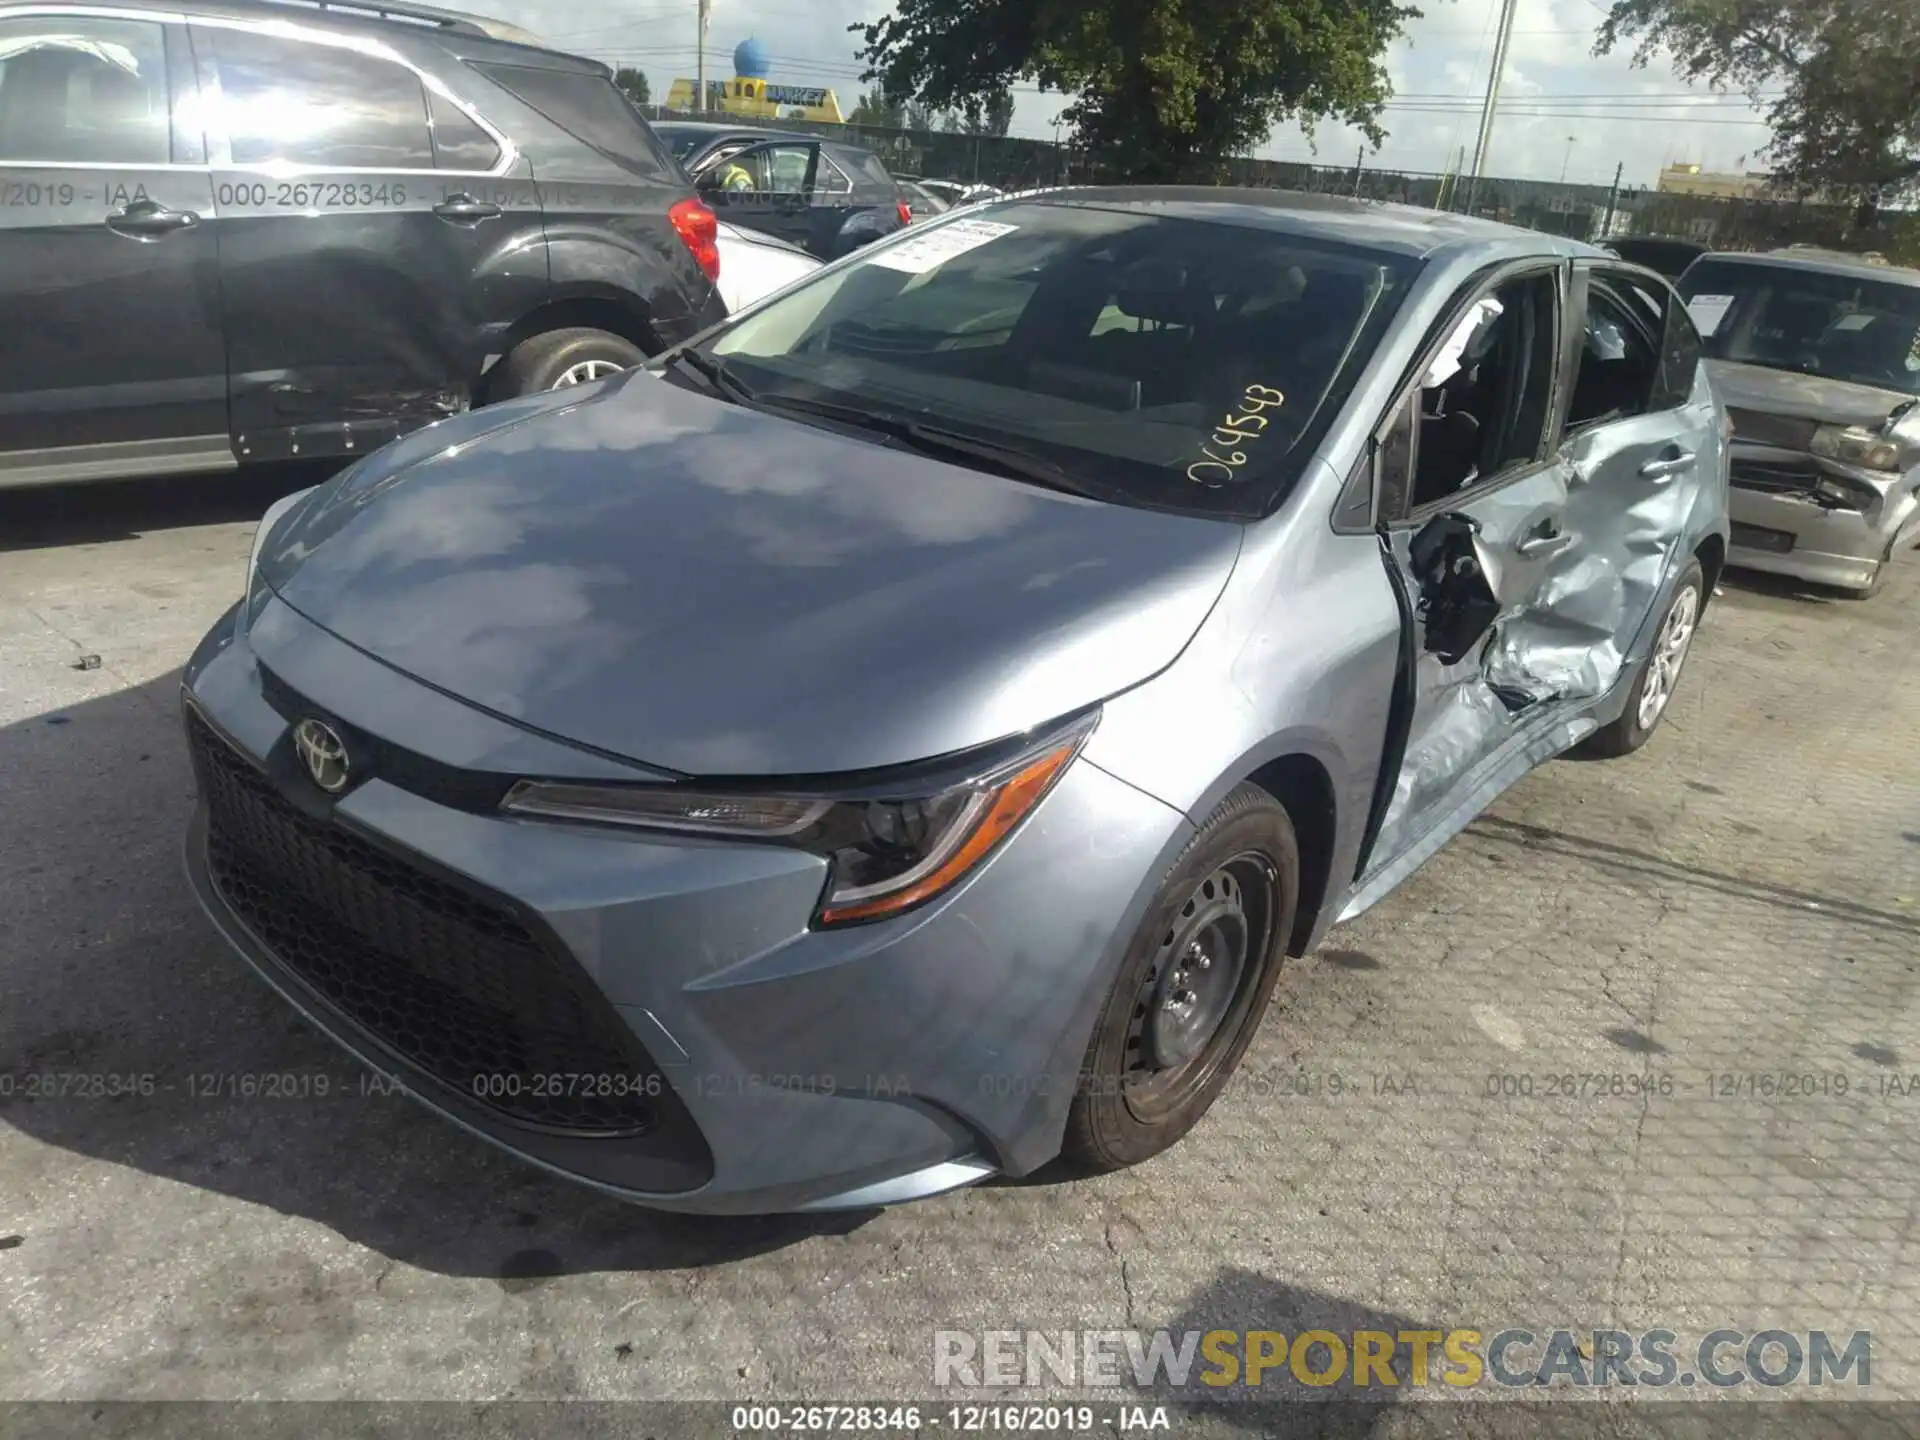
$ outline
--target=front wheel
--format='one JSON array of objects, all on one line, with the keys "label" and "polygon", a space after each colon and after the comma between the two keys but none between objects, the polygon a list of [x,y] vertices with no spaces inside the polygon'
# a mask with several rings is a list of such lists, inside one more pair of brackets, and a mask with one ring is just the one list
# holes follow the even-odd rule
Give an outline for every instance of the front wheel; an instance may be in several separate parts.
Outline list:
[{"label": "front wheel", "polygon": [[1284,808],[1258,787],[1242,784],[1225,799],[1189,842],[1156,893],[1118,971],[1084,1058],[1063,1141],[1063,1156],[1087,1169],[1110,1170],[1134,1165],[1168,1148],[1186,1134],[1210,1108],[1247,1049],[1270,1000],[1292,929],[1299,892],[1299,857],[1294,829]]},{"label": "front wheel", "polygon": [[508,398],[580,385],[603,379],[641,363],[644,357],[639,348],[626,339],[605,331],[582,326],[542,333],[521,343],[502,361],[498,398]]},{"label": "front wheel", "polygon": [[1627,755],[1645,744],[1666,713],[1690,648],[1704,603],[1706,582],[1698,559],[1690,560],[1672,591],[1655,634],[1654,644],[1629,694],[1624,712],[1611,724],[1593,733],[1580,748],[1586,753],[1603,759]]}]

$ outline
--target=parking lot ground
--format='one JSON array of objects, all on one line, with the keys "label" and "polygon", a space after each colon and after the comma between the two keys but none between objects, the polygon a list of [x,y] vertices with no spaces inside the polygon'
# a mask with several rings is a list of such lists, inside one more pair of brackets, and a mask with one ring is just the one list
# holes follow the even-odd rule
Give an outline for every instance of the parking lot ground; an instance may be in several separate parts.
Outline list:
[{"label": "parking lot ground", "polygon": [[[1733,577],[1710,608],[1666,726],[1644,752],[1617,763],[1554,762],[1526,780],[1388,901],[1291,967],[1241,1076],[1184,1145],[1129,1174],[987,1186],[891,1211],[832,1217],[710,1220],[648,1214],[544,1177],[393,1097],[363,1093],[359,1072],[246,972],[194,909],[178,861],[192,786],[176,716],[177,671],[197,638],[238,592],[253,519],[271,497],[253,481],[182,482],[0,499],[0,1076],[14,1077],[0,1101],[0,1398],[868,1398],[930,1394],[933,1331],[1022,1327],[1623,1329],[1872,1331],[1872,1396],[1920,1398],[1920,557],[1866,604]],[[156,1076],[153,1095],[28,1097],[22,1076]],[[326,1077],[329,1094],[242,1098],[206,1076]]]}]

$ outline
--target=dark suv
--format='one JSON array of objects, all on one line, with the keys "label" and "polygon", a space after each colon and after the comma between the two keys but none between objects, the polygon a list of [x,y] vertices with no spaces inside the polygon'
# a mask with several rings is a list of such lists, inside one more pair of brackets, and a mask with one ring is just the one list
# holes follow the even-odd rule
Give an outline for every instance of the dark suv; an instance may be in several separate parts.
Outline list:
[{"label": "dark suv", "polygon": [[546,50],[511,28],[423,8],[268,0],[114,0],[106,4],[0,1],[0,486],[230,467],[249,461],[359,453],[429,421],[491,400],[598,377],[686,337],[721,317],[714,218],[599,64]]},{"label": "dark suv", "polygon": [[663,121],[653,129],[694,179],[700,194],[724,221],[749,229],[771,233],[828,261],[901,228],[913,218],[905,195],[879,158],[863,147],[812,135],[706,122]]}]

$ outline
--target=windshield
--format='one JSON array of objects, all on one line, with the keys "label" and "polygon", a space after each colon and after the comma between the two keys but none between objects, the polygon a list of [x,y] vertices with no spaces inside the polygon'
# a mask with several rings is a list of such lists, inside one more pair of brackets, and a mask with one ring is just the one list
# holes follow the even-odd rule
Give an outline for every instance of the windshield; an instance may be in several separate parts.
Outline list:
[{"label": "windshield", "polygon": [[1802,373],[1914,395],[1920,393],[1920,286],[1795,266],[1703,259],[1689,268],[1679,286],[1709,357]]},{"label": "windshield", "polygon": [[1289,491],[1402,301],[1419,262],[1267,228],[1170,217],[1143,210],[1029,200],[1003,202],[902,232],[720,331],[705,348],[754,401],[812,403],[940,429],[1034,457],[1086,492],[1130,504],[1244,518],[1268,514]]}]

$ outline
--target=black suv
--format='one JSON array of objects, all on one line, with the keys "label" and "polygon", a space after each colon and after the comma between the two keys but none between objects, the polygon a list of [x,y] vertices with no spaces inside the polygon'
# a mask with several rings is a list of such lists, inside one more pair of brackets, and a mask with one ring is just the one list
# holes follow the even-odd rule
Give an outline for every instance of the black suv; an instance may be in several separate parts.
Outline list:
[{"label": "black suv", "polygon": [[714,217],[599,64],[551,51],[512,28],[420,7],[285,0],[0,0],[0,486],[230,467],[249,461],[359,453],[429,421],[493,399],[588,380],[674,343],[721,317]]},{"label": "black suv", "polygon": [[661,121],[652,128],[694,179],[701,195],[721,219],[744,228],[773,234],[828,261],[901,228],[912,218],[907,198],[879,158],[863,147],[811,135],[708,122]]}]

